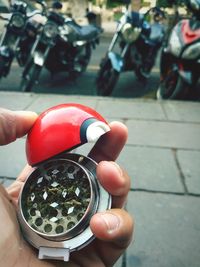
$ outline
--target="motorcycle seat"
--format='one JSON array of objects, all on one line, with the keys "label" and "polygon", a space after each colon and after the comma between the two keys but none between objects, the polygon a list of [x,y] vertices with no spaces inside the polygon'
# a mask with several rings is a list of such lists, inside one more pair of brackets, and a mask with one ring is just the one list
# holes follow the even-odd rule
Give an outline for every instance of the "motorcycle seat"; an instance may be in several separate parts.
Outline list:
[{"label": "motorcycle seat", "polygon": [[85,26],[73,27],[74,30],[76,34],[77,40],[80,40],[89,41],[93,40],[97,38],[100,32],[100,30],[96,27],[93,25],[87,25]]}]

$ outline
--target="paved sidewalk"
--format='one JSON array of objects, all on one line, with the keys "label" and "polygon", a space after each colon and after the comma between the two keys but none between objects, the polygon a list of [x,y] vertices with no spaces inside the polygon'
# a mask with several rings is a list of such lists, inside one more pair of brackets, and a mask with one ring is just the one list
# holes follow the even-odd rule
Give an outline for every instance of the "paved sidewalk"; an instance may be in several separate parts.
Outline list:
[{"label": "paved sidewalk", "polygon": [[[152,100],[108,98],[82,96],[45,95],[29,93],[10,93],[0,91],[0,106],[14,110],[30,110],[41,112],[54,105],[66,102],[76,102],[91,106],[103,115],[108,121],[119,120],[125,123],[129,130],[129,136],[127,144],[117,161],[130,173],[132,182],[127,207],[128,211],[135,217],[135,234],[134,239],[126,253],[114,267],[200,267],[200,261],[200,135],[200,103],[188,102],[165,101],[161,102]],[[0,181],[6,186],[10,184],[20,171],[26,162],[24,147],[25,137],[14,143],[0,148]],[[89,146],[85,146],[78,151],[85,154]]]}]

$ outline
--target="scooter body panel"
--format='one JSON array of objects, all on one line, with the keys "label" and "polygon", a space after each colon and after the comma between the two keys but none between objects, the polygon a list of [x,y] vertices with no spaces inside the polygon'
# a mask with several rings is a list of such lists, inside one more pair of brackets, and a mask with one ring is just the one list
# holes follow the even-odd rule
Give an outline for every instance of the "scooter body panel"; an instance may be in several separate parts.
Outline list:
[{"label": "scooter body panel", "polygon": [[173,29],[170,37],[167,49],[166,48],[167,53],[172,55],[176,61],[179,61],[179,71],[180,75],[184,80],[190,84],[192,83],[193,77],[192,79],[193,72],[196,72],[195,67],[199,65],[198,62],[200,58],[200,22],[195,19],[188,20],[184,20],[180,21]]}]

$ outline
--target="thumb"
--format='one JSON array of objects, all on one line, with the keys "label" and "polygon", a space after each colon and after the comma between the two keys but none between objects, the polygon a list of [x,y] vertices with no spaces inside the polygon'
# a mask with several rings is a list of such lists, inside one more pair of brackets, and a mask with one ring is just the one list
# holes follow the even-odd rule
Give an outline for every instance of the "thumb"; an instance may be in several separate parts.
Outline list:
[{"label": "thumb", "polygon": [[35,121],[37,117],[37,114],[33,112],[27,111],[12,111],[5,109],[0,108],[0,145],[5,145],[16,140],[16,139],[25,135],[30,129]]},{"label": "thumb", "polygon": [[92,218],[90,222],[90,226],[95,236],[103,241],[111,242],[114,245],[119,248],[126,248],[129,244],[132,238],[133,230],[133,220],[129,214],[124,210],[120,209],[111,209],[105,212],[95,214]]}]

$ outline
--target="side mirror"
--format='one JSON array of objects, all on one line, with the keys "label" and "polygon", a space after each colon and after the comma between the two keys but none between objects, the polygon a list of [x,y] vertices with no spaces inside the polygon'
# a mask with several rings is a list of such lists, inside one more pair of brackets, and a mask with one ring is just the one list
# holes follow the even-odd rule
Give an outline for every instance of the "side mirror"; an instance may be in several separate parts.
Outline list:
[{"label": "side mirror", "polygon": [[43,0],[36,0],[36,3],[41,4],[43,3]]},{"label": "side mirror", "polygon": [[54,1],[52,5],[52,8],[60,10],[61,8],[62,10],[63,5],[61,1]]},{"label": "side mirror", "polygon": [[43,10],[43,13],[47,12],[46,11],[47,5],[45,1],[43,0],[36,0],[36,3],[40,4]]}]

